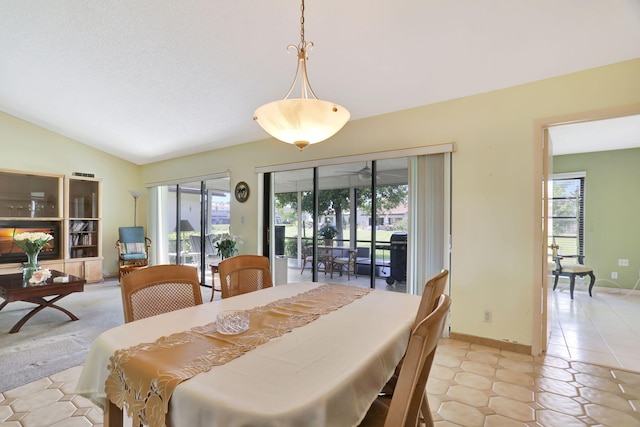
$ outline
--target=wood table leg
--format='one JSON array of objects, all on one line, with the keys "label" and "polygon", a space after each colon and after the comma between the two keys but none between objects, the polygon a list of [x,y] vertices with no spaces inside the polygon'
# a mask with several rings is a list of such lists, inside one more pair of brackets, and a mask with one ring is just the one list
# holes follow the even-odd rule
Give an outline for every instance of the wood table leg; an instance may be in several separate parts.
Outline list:
[{"label": "wood table leg", "polygon": [[18,332],[21,328],[29,319],[42,310],[47,307],[54,308],[58,310],[63,312],[69,316],[72,321],[79,319],[71,312],[55,304],[58,300],[70,294],[63,294],[49,300],[40,297],[36,298],[32,298],[26,299],[23,301],[32,303],[38,305],[28,313],[13,326],[9,333],[14,333]]},{"label": "wood table leg", "polygon": [[212,278],[212,282],[211,289],[212,290],[210,302],[214,300],[215,293],[216,291],[221,292],[221,288],[216,288],[215,281],[215,274],[218,273],[218,267],[217,263],[214,263],[210,264]]},{"label": "wood table leg", "polygon": [[103,421],[104,427],[123,427],[123,413],[122,409],[118,408],[114,403],[108,399],[104,409],[104,414]]}]

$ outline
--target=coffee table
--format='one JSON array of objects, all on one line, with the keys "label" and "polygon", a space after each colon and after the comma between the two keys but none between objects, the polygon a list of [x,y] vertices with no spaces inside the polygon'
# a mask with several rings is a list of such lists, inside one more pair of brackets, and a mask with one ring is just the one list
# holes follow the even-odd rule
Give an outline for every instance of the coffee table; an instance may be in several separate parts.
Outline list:
[{"label": "coffee table", "polygon": [[[78,320],[78,317],[66,309],[55,304],[58,301],[68,295],[75,292],[83,292],[86,281],[81,278],[63,273],[55,270],[51,270],[52,276],[45,282],[36,284],[24,283],[22,273],[4,275],[0,275],[0,296],[4,301],[0,306],[0,311],[11,302],[21,301],[36,304],[36,306],[18,321],[8,333],[17,333],[25,323],[32,317],[46,307],[50,307],[61,311],[69,316],[73,320]],[[54,282],[53,278],[62,276],[66,276],[69,280],[65,283]],[[53,297],[46,300],[45,297]]]}]

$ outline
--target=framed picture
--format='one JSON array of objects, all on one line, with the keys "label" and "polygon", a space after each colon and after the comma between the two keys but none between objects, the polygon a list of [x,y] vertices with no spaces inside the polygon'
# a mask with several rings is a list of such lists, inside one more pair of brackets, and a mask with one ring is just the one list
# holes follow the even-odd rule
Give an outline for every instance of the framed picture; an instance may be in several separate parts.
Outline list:
[{"label": "framed picture", "polygon": [[235,188],[235,197],[237,201],[242,203],[246,201],[249,197],[250,192],[249,187],[247,183],[243,181],[242,181],[238,183],[237,184]]}]

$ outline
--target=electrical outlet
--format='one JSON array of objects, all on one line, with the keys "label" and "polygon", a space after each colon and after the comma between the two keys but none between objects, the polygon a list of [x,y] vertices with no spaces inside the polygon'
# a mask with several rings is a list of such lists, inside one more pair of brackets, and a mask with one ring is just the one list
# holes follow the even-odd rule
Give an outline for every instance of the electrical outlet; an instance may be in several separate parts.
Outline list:
[{"label": "electrical outlet", "polygon": [[627,259],[618,259],[618,266],[624,267],[628,267],[629,265],[629,260]]},{"label": "electrical outlet", "polygon": [[492,322],[492,311],[487,309],[485,309],[483,315],[483,321],[486,322]]},{"label": "electrical outlet", "polygon": [[616,272],[611,272],[611,279],[618,279],[618,273]]}]

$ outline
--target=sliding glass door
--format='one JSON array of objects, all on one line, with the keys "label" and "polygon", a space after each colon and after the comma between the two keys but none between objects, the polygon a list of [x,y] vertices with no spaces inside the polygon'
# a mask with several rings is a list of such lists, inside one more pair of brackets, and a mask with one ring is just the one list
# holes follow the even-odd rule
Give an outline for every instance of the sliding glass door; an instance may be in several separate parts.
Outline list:
[{"label": "sliding glass door", "polygon": [[[377,161],[366,161],[271,173],[273,184],[273,225],[275,230],[282,229],[285,250],[283,255],[287,258],[287,281],[345,282],[354,285],[394,290],[405,292],[407,276],[408,174],[408,158],[400,158]],[[276,231],[276,248],[278,247],[278,235]]]},{"label": "sliding glass door", "polygon": [[162,242],[157,247],[159,252],[156,257],[156,264],[174,264],[191,265],[197,268],[202,284],[211,287],[212,281],[210,264],[221,260],[214,245],[221,235],[228,234],[230,221],[230,200],[229,177],[225,176],[156,187],[153,193],[158,211],[157,223],[152,225],[157,239]]}]

